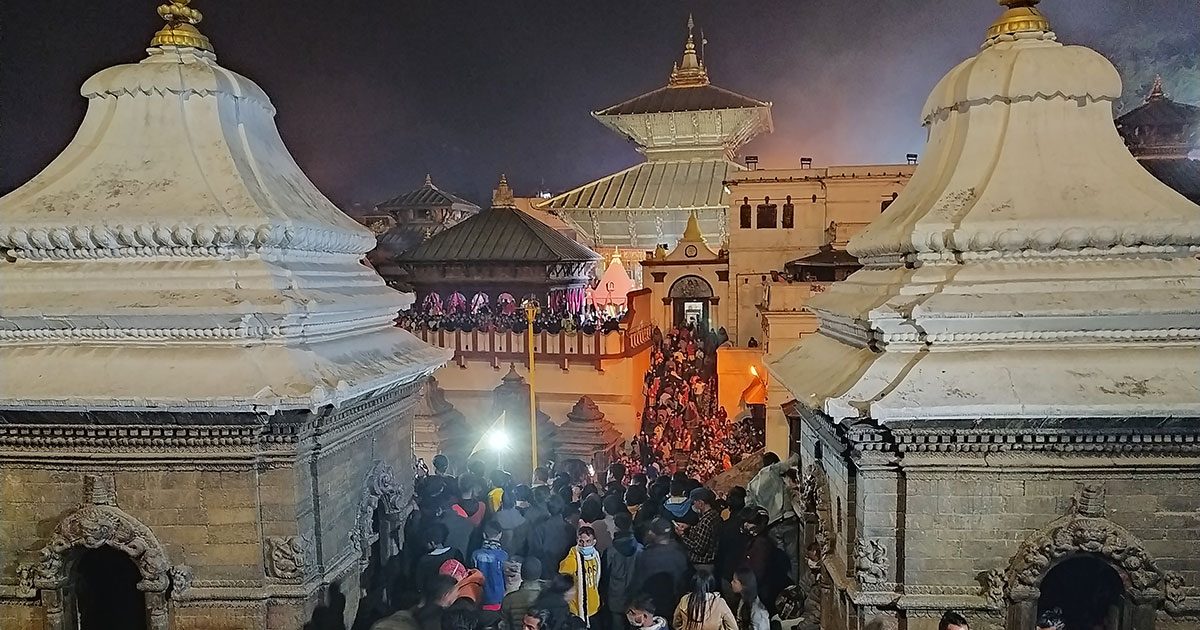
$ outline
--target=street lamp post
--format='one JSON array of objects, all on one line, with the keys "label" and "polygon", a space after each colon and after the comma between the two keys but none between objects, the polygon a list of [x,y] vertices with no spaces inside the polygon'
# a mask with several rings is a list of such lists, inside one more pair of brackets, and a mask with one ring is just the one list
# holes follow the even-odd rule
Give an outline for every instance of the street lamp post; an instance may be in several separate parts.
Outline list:
[{"label": "street lamp post", "polygon": [[527,316],[528,330],[530,415],[532,469],[538,468],[537,419],[535,396],[536,381],[535,374],[534,339],[534,321],[540,310],[538,303],[533,299],[527,299],[523,304]]}]

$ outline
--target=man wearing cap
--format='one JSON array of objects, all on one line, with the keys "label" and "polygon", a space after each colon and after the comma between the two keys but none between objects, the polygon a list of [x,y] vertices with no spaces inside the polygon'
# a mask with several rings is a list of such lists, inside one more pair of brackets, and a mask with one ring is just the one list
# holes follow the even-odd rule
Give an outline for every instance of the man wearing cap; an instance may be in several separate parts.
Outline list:
[{"label": "man wearing cap", "polygon": [[689,495],[692,510],[697,513],[698,519],[695,525],[689,526],[681,522],[676,522],[675,527],[687,552],[689,560],[697,570],[702,569],[712,571],[717,549],[717,529],[720,522],[720,515],[716,508],[716,497],[713,491],[705,487],[701,487],[692,491]]}]

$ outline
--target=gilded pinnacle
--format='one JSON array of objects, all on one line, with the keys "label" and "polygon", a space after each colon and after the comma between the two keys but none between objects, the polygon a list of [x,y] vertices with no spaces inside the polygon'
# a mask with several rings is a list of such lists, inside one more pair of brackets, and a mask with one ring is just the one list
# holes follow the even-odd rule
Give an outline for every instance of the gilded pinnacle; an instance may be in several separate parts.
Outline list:
[{"label": "gilded pinnacle", "polygon": [[158,7],[156,12],[168,23],[155,34],[150,44],[152,47],[165,46],[190,47],[212,52],[213,48],[208,38],[199,32],[195,25],[203,19],[201,12],[188,6],[190,0],[170,0],[169,2]]},{"label": "gilded pinnacle", "polygon": [[987,34],[988,39],[994,38],[1001,35],[1009,35],[1021,32],[1047,32],[1051,30],[1051,25],[1042,13],[1035,8],[1040,0],[998,0],[999,4],[1007,8],[1000,18],[989,27]]}]

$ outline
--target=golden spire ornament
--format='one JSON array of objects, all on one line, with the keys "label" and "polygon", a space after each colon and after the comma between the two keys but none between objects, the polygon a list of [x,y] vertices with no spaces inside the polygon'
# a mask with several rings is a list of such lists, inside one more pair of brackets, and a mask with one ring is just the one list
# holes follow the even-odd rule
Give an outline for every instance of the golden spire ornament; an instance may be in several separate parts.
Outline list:
[{"label": "golden spire ornament", "polygon": [[200,11],[189,7],[190,0],[170,0],[166,4],[160,5],[157,9],[158,14],[168,23],[156,33],[149,44],[153,47],[166,46],[189,47],[212,52],[214,51],[208,38],[199,32],[195,25],[201,21],[203,16]]},{"label": "golden spire ornament", "polygon": [[998,0],[998,4],[1007,8],[1000,18],[989,27],[987,34],[988,40],[1003,35],[1010,35],[1022,32],[1047,32],[1051,30],[1051,25],[1045,17],[1036,7],[1040,0]]},{"label": "golden spire ornament", "polygon": [[682,61],[674,66],[670,78],[669,87],[695,87],[708,85],[709,81],[706,70],[698,56],[693,36],[694,22],[690,13],[687,24],[688,28],[688,36],[683,55]]}]

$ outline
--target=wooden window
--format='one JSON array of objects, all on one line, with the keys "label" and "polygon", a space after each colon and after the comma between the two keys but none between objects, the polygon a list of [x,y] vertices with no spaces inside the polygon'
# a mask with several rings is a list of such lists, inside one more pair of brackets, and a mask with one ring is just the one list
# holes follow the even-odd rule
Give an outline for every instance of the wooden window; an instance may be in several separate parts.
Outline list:
[{"label": "wooden window", "polygon": [[748,229],[752,228],[752,210],[747,196],[743,198],[743,203],[740,208],[740,227],[743,229]]},{"label": "wooden window", "polygon": [[759,204],[757,208],[757,228],[761,229],[768,228],[777,228],[777,205],[770,203],[769,197],[766,197],[763,204]]},{"label": "wooden window", "polygon": [[790,195],[786,197],[786,202],[783,207],[782,223],[781,228],[788,229],[794,228],[794,206]]}]

